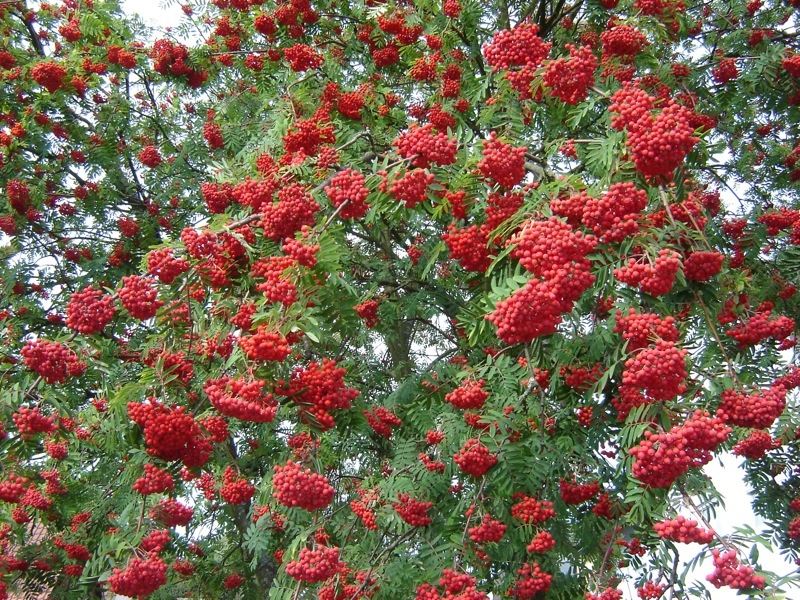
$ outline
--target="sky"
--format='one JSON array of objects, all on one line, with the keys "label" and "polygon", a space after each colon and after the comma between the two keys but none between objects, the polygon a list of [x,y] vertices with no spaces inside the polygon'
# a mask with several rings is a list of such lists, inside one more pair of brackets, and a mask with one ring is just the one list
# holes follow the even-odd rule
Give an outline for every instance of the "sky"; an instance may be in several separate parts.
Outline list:
[{"label": "sky", "polygon": [[[704,468],[704,472],[709,476],[723,495],[726,508],[718,511],[717,516],[712,523],[716,532],[724,536],[733,533],[738,526],[748,525],[758,532],[764,530],[764,524],[756,518],[750,506],[748,490],[740,475],[743,472],[736,467],[741,461],[738,457],[728,455],[716,459]],[[165,2],[164,0],[123,0],[122,7],[129,14],[138,13],[146,24],[159,28],[178,26],[184,16],[178,1]],[[796,571],[796,566],[787,562],[776,553],[771,553],[765,548],[759,547],[761,568],[783,576]],[[707,584],[713,600],[731,600],[742,597],[736,591],[725,588],[718,590]],[[705,581],[705,575],[713,571],[710,556],[697,571],[696,576],[697,580]],[[697,554],[699,547],[695,544],[686,546],[685,559],[689,560]],[[622,585],[626,600],[636,598],[635,592],[631,586]],[[789,597],[800,597],[800,590],[789,591]],[[693,518],[689,512],[683,512],[687,518]]]}]

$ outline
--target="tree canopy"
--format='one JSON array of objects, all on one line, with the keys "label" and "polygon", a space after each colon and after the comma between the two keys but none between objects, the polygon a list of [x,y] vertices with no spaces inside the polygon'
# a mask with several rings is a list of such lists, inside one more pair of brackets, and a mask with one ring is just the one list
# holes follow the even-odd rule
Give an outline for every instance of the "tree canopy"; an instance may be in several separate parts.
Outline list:
[{"label": "tree canopy", "polygon": [[[796,0],[487,0],[188,0],[182,21],[152,32],[110,0],[0,1],[0,595],[49,593],[51,597],[247,598],[349,600],[711,598],[697,578],[756,597],[781,598],[793,581],[760,569],[758,546],[775,545],[789,562],[800,558],[800,374],[795,353],[800,265],[800,62]],[[701,467],[728,451],[741,457],[754,508],[768,530],[723,536],[713,531],[720,493]]]}]

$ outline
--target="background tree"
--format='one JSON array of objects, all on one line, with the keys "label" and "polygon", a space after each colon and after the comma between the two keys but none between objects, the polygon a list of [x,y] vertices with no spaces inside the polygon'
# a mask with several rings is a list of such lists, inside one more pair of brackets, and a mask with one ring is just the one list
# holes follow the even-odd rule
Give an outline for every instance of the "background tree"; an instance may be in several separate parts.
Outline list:
[{"label": "background tree", "polygon": [[97,598],[106,590],[129,596],[234,598],[539,598],[588,599],[709,597],[682,565],[677,544],[700,543],[710,583],[774,598],[788,582],[758,569],[757,535],[720,536],[711,529],[719,493],[700,469],[722,451],[742,456],[756,511],[769,525],[768,537],[792,560],[798,557],[800,498],[795,321],[800,235],[796,3],[662,0],[348,2],[219,0],[183,5],[184,21],[154,35],[121,13],[116,2],[29,3],[0,0],[0,228],[2,235],[2,421],[0,501],[3,590],[51,590],[52,598]]}]

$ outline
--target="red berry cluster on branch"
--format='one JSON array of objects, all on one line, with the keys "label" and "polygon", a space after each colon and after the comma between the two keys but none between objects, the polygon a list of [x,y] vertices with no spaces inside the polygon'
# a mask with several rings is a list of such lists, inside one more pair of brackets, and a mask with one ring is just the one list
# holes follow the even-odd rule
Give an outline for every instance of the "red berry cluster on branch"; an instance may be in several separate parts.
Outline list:
[{"label": "red berry cluster on branch", "polygon": [[733,447],[732,452],[734,455],[741,456],[751,460],[756,460],[765,456],[767,452],[780,447],[782,443],[780,439],[773,439],[769,433],[764,431],[754,431],[749,434],[747,438],[739,442]]},{"label": "red berry cluster on branch", "polygon": [[491,264],[491,252],[488,247],[489,243],[485,227],[474,225],[460,229],[452,222],[445,233],[441,236],[448,248],[451,258],[457,260],[465,270],[484,274]]},{"label": "red berry cluster on branch", "polygon": [[396,199],[403,202],[407,208],[413,209],[419,204],[427,200],[428,188],[435,180],[435,176],[426,170],[422,169],[412,169],[400,177],[394,180],[389,189],[389,193]]},{"label": "red berry cluster on branch", "polygon": [[555,540],[551,534],[545,531],[541,531],[535,535],[530,544],[526,547],[526,551],[530,553],[536,553],[541,554],[551,551],[555,546]]},{"label": "red berry cluster on branch", "polygon": [[51,94],[62,88],[65,84],[67,73],[66,69],[56,62],[50,61],[42,61],[34,65],[30,72],[31,78],[47,90]]},{"label": "red berry cluster on branch", "polygon": [[145,473],[143,477],[137,479],[132,486],[133,490],[142,494],[147,495],[165,492],[174,489],[174,481],[171,474],[151,464],[145,464],[144,469]]},{"label": "red berry cluster on branch", "polygon": [[163,159],[158,150],[155,146],[149,145],[140,151],[138,158],[141,163],[150,168],[155,168],[159,166],[163,160]]},{"label": "red berry cluster on branch", "polygon": [[687,280],[694,281],[709,281],[720,272],[725,257],[721,253],[714,251],[700,251],[689,254],[683,262],[683,270]]},{"label": "red berry cluster on branch", "polygon": [[717,415],[727,423],[741,427],[757,429],[765,429],[771,426],[783,413],[786,406],[786,389],[780,385],[774,385],[769,388],[760,392],[756,392],[748,395],[734,390],[726,390],[721,393],[722,402],[718,408]]},{"label": "red berry cluster on branch", "polygon": [[688,351],[678,349],[675,343],[659,339],[651,347],[637,351],[635,355],[626,361],[622,377],[622,385],[640,389],[650,398],[657,400],[670,400],[683,393],[686,389],[684,382],[688,376],[685,361]]},{"label": "red berry cluster on branch", "polygon": [[739,75],[739,72],[736,65],[736,58],[728,58],[720,61],[711,71],[714,81],[722,85],[725,85],[731,81],[737,79]]},{"label": "red berry cluster on branch", "polygon": [[170,284],[180,275],[186,272],[190,269],[190,263],[184,258],[175,258],[173,249],[169,248],[162,248],[151,251],[147,256],[148,272],[159,279],[163,284]]},{"label": "red berry cluster on branch", "polygon": [[497,463],[497,456],[491,454],[488,448],[475,438],[470,438],[464,444],[460,450],[453,456],[456,463],[462,471],[475,477],[481,477],[493,466]]},{"label": "red berry cluster on branch", "polygon": [[160,554],[171,541],[171,537],[168,530],[154,530],[142,539],[140,545],[141,549],[151,554]]},{"label": "red berry cluster on branch", "polygon": [[668,342],[676,342],[679,338],[679,333],[676,327],[674,318],[670,316],[663,318],[651,313],[638,313],[632,307],[626,317],[619,310],[616,315],[615,333],[621,333],[623,339],[627,341],[627,348],[629,352],[644,348],[659,339]]},{"label": "red berry cluster on branch", "polygon": [[445,401],[449,402],[455,407],[461,409],[481,409],[489,395],[489,393],[483,389],[485,382],[484,380],[474,380],[470,379],[465,381],[459,386],[445,396]]},{"label": "red berry cluster on branch", "polygon": [[146,596],[154,592],[167,583],[167,564],[157,556],[151,555],[144,559],[133,557],[124,570],[115,567],[112,574],[108,579],[108,583],[112,592],[123,596],[134,597]]},{"label": "red berry cluster on branch", "polygon": [[517,571],[519,578],[507,592],[506,596],[521,600],[533,600],[549,590],[552,580],[552,575],[542,571],[538,563],[526,563]]},{"label": "red berry cluster on branch", "polygon": [[192,518],[194,513],[193,509],[184,505],[178,501],[170,498],[161,500],[160,502],[150,509],[149,514],[152,519],[161,523],[166,527],[187,526]]},{"label": "red berry cluster on branch", "polygon": [[434,134],[434,125],[429,123],[422,126],[412,123],[407,130],[403,132],[394,140],[393,144],[402,158],[413,158],[412,164],[419,168],[427,168],[432,165],[444,166],[456,163],[457,141],[441,131]]},{"label": "red berry cluster on branch", "polygon": [[219,491],[221,498],[227,503],[232,505],[245,504],[255,495],[255,487],[245,478],[238,477],[236,472],[232,465],[228,465],[223,474],[223,484]]},{"label": "red berry cluster on branch", "polygon": [[79,360],[75,352],[62,343],[41,339],[27,341],[21,352],[25,366],[39,374],[47,384],[62,383],[69,377],[81,375],[86,369],[87,365]]},{"label": "red berry cluster on branch", "polygon": [[312,419],[324,430],[330,429],[335,423],[330,411],[351,408],[351,403],[359,394],[358,390],[347,387],[344,381],[345,369],[336,366],[336,361],[324,358],[321,363],[311,361],[307,367],[298,367],[294,370],[288,383],[279,382],[279,387],[286,387],[280,392],[299,404],[304,418]]},{"label": "red berry cluster on branch", "polygon": [[294,267],[298,264],[294,259],[288,256],[271,256],[256,260],[251,267],[251,276],[255,278],[263,278],[267,281],[256,286],[257,290],[264,293],[266,298],[269,302],[278,302],[288,307],[295,303],[298,298],[296,285],[292,280],[295,275]]},{"label": "red berry cluster on branch", "polygon": [[29,479],[11,472],[5,481],[0,482],[0,501],[14,504],[18,504],[25,495]]},{"label": "red berry cluster on branch", "polygon": [[337,209],[345,202],[349,203],[341,209],[339,214],[342,219],[359,219],[365,216],[370,207],[366,202],[370,190],[365,186],[365,177],[362,173],[351,168],[347,168],[335,175],[324,189],[330,201]]},{"label": "red berry cluster on branch", "polygon": [[151,398],[149,403],[128,403],[128,412],[131,419],[138,425],[142,427],[147,453],[166,461],[180,460],[188,467],[202,466],[207,462],[213,448],[208,438],[202,431],[192,415],[186,413],[186,407],[168,407]]},{"label": "red berry cluster on branch", "polygon": [[253,335],[239,337],[239,344],[249,359],[256,361],[263,362],[273,361],[282,362],[291,352],[287,339],[282,336],[278,332],[269,330],[269,325],[261,324]]},{"label": "red berry cluster on branch", "polygon": [[327,580],[334,576],[339,567],[339,547],[323,547],[312,550],[305,547],[301,549],[297,561],[290,561],[286,566],[286,573],[295,580],[313,583]]},{"label": "red berry cluster on branch", "polygon": [[594,482],[583,484],[576,483],[574,479],[572,481],[568,481],[562,478],[559,483],[560,492],[562,500],[567,504],[576,505],[581,504],[595,497],[600,492],[601,488],[599,482]]},{"label": "red berry cluster on branch", "polygon": [[333,498],[335,490],[330,484],[327,478],[290,460],[284,466],[277,465],[273,468],[274,472],[273,479],[273,494],[280,503],[288,507],[299,507],[309,511],[325,508],[329,505]]},{"label": "red berry cluster on branch", "polygon": [[631,258],[626,265],[613,271],[614,276],[620,281],[634,287],[638,287],[643,291],[654,296],[666,295],[671,289],[677,273],[681,266],[680,255],[672,250],[664,248],[659,251],[658,257],[652,265],[639,262]]},{"label": "red berry cluster on branch", "polygon": [[510,188],[521,182],[525,176],[525,157],[526,147],[514,147],[497,139],[497,132],[491,131],[489,139],[483,141],[482,159],[478,164],[478,168],[483,175],[492,180],[502,187]]},{"label": "red berry cluster on branch", "polygon": [[647,581],[641,586],[637,588],[637,594],[640,600],[657,600],[662,597],[667,588],[667,584],[657,584],[652,581]]},{"label": "red berry cluster on branch", "polygon": [[123,287],[118,291],[118,296],[123,306],[129,313],[132,317],[142,320],[146,320],[155,316],[158,310],[165,302],[157,299],[158,291],[152,278],[135,275],[131,275],[122,278]]},{"label": "red berry cluster on branch", "polygon": [[25,406],[21,406],[13,413],[12,418],[17,429],[23,439],[28,439],[38,433],[50,433],[57,430],[56,417],[53,415],[48,416],[41,413],[38,406],[31,408]]},{"label": "red berry cluster on branch", "polygon": [[659,537],[682,543],[690,543],[709,544],[714,538],[714,531],[700,528],[697,521],[687,519],[682,515],[678,515],[676,519],[660,521],[654,524],[653,528]]},{"label": "red berry cluster on branch", "polygon": [[793,333],[795,325],[794,319],[782,315],[772,320],[772,313],[773,305],[769,302],[764,302],[751,317],[725,332],[736,341],[740,348],[756,345],[767,339],[772,338],[779,341],[787,338]]},{"label": "red berry cluster on branch", "polygon": [[[263,180],[248,180],[238,184],[232,188],[227,184],[202,184],[201,189],[207,205],[211,205],[210,199],[218,196],[219,200],[215,203],[222,207],[222,213],[225,209],[226,201],[232,200],[243,206],[252,207],[256,212],[260,212],[266,207],[272,204],[274,194],[278,185],[277,181],[273,179]],[[216,185],[217,191],[213,192],[202,186]]]},{"label": "red berry cluster on branch", "polygon": [[307,244],[302,241],[308,239],[309,235],[308,229],[304,226],[302,229],[302,239],[297,239],[289,238],[285,239],[281,249],[286,255],[296,261],[298,264],[308,268],[313,268],[316,264],[316,255],[320,249],[320,244]]},{"label": "red berry cluster on branch", "polygon": [[755,575],[753,567],[740,565],[736,552],[732,550],[722,553],[718,550],[714,549],[712,552],[715,569],[706,579],[710,582],[718,589],[725,586],[735,589],[763,589],[766,582],[765,578],[762,576]]},{"label": "red berry cluster on branch", "polygon": [[603,32],[600,36],[603,54],[628,58],[632,58],[641,52],[649,43],[644,34],[633,26],[623,25],[614,25]]},{"label": "red berry cluster on branch", "polygon": [[571,44],[566,44],[566,48],[569,52],[569,59],[561,58],[549,63],[542,78],[543,84],[549,88],[551,95],[570,105],[575,105],[584,100],[588,95],[588,88],[594,84],[594,73],[598,66],[598,62],[590,46],[582,46],[578,48]]},{"label": "red berry cluster on branch", "polygon": [[402,493],[398,495],[398,501],[391,504],[403,521],[414,527],[420,527],[429,525],[432,521],[432,518],[428,516],[427,511],[434,506],[432,502],[425,502],[413,498],[408,494]]},{"label": "red berry cluster on branch", "polygon": [[324,57],[316,49],[304,44],[294,44],[293,46],[283,49],[283,53],[290,67],[293,71],[300,72],[318,68],[324,63]]},{"label": "red berry cluster on branch", "polygon": [[189,57],[188,50],[184,45],[175,43],[167,39],[155,40],[150,56],[154,60],[153,67],[156,72],[166,75],[186,76],[188,85],[195,88],[200,86],[207,79],[207,73],[189,67],[186,63]]},{"label": "red berry cluster on branch", "polygon": [[556,516],[552,503],[547,501],[539,501],[532,497],[517,493],[513,495],[520,500],[512,507],[511,512],[513,517],[527,525],[536,525]]},{"label": "red berry cluster on branch", "polygon": [[621,242],[635,234],[638,230],[639,213],[647,206],[647,193],[628,182],[614,184],[598,199],[591,197],[585,197],[585,203],[582,208],[581,223],[591,229],[601,243],[608,243]]},{"label": "red berry cluster on branch", "polygon": [[260,380],[245,378],[234,378],[224,377],[220,379],[210,379],[205,382],[204,389],[212,404],[220,413],[240,420],[261,423],[269,423],[274,419],[278,409],[278,405],[272,394],[262,392],[266,383]]},{"label": "red berry cluster on branch", "polygon": [[469,536],[472,541],[480,544],[487,543],[494,543],[499,541],[503,536],[507,528],[505,524],[498,520],[493,519],[490,515],[485,514],[480,524],[474,527],[468,528],[468,532]]},{"label": "red berry cluster on branch", "polygon": [[485,45],[482,50],[486,62],[496,71],[513,67],[537,67],[549,54],[552,44],[546,43],[537,35],[539,31],[538,25],[524,22],[509,30],[502,30],[496,33],[489,44]]},{"label": "red berry cluster on branch", "polygon": [[260,226],[264,229],[265,236],[276,242],[281,242],[287,238],[294,238],[296,232],[300,231],[304,225],[311,227],[314,223],[314,214],[321,209],[305,187],[295,183],[281,188],[277,193],[277,203],[262,205]]}]

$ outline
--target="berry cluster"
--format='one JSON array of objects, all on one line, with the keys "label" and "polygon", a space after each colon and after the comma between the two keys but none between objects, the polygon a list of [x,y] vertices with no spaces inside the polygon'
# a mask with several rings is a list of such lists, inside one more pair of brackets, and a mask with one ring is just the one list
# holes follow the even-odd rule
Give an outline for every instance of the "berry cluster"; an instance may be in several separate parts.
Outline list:
[{"label": "berry cluster", "polygon": [[378,530],[377,518],[373,510],[372,511],[363,500],[354,500],[350,502],[350,506],[353,512],[362,522],[367,530]]},{"label": "berry cluster", "polygon": [[549,532],[541,531],[535,535],[530,544],[526,548],[527,552],[532,553],[538,553],[540,554],[548,552],[554,548],[555,544],[555,540]]},{"label": "berry cluster", "polygon": [[147,260],[148,272],[159,279],[163,284],[170,284],[180,275],[188,271],[190,267],[189,262],[184,258],[175,258],[174,251],[170,248],[162,248],[151,251],[147,256]]},{"label": "berry cluster", "polygon": [[330,484],[327,478],[289,460],[284,466],[277,465],[274,467],[273,486],[274,490],[273,494],[280,503],[288,507],[299,507],[309,511],[325,508],[329,505],[333,498],[335,490]]},{"label": "berry cluster", "polygon": [[680,336],[675,324],[674,317],[668,316],[663,319],[654,313],[638,313],[632,307],[626,317],[619,310],[616,315],[615,333],[621,333],[623,339],[627,341],[627,348],[629,352],[645,348],[651,343],[658,340],[669,342],[676,342]]},{"label": "berry cluster", "polygon": [[260,225],[264,230],[265,236],[276,242],[281,242],[287,238],[294,238],[296,232],[300,231],[304,225],[311,227],[314,223],[314,214],[321,209],[306,188],[299,184],[294,183],[281,188],[277,193],[278,201],[273,204],[262,205]]},{"label": "berry cluster", "polygon": [[736,64],[736,58],[728,58],[720,61],[711,71],[714,81],[722,85],[725,85],[729,82],[738,78],[739,74]]},{"label": "berry cluster", "polygon": [[453,456],[456,463],[462,471],[475,477],[481,477],[493,466],[498,462],[497,456],[490,453],[489,449],[485,446],[476,438],[470,438],[464,444],[460,450]]},{"label": "berry cluster", "polygon": [[576,105],[588,96],[588,88],[594,84],[594,73],[598,66],[598,62],[590,46],[582,46],[578,48],[571,44],[566,44],[565,48],[569,51],[570,59],[560,58],[549,63],[542,78],[544,85],[550,88],[550,94],[567,104]]},{"label": "berry cluster", "polygon": [[402,158],[413,158],[412,164],[417,167],[425,169],[432,165],[444,166],[456,163],[457,143],[455,139],[449,137],[443,132],[434,133],[434,125],[429,123],[423,126],[412,123],[407,130],[402,133],[394,140],[393,144]]},{"label": "berry cluster", "polygon": [[156,168],[162,163],[163,159],[158,150],[155,146],[149,145],[140,151],[138,158],[141,163],[150,168]]},{"label": "berry cluster", "polygon": [[336,361],[324,358],[321,363],[311,361],[307,367],[298,367],[294,370],[288,383],[279,382],[279,386],[285,386],[284,395],[291,398],[300,405],[303,416],[307,418],[311,418],[324,430],[330,429],[336,423],[329,411],[350,408],[352,400],[358,396],[359,392],[355,389],[346,387],[344,380],[346,369],[336,366]]},{"label": "berry cluster", "polygon": [[305,225],[302,229],[302,239],[293,239],[287,238],[282,245],[281,249],[287,256],[292,258],[298,264],[308,268],[313,268],[316,264],[316,255],[320,249],[320,244],[309,245],[302,241],[308,239],[309,233]]},{"label": "berry cluster", "polygon": [[18,504],[26,494],[26,486],[29,482],[28,478],[18,475],[14,473],[10,473],[5,481],[0,482],[0,501],[14,504]]},{"label": "berry cluster", "polygon": [[149,403],[128,403],[128,412],[131,419],[143,429],[147,453],[166,461],[182,460],[187,467],[198,467],[206,463],[213,449],[210,442],[192,415],[186,414],[186,408],[182,406],[175,408],[166,406],[151,398]]},{"label": "berry cluster", "polygon": [[714,538],[714,531],[700,528],[697,521],[686,519],[683,515],[678,515],[676,519],[660,521],[654,524],[653,528],[659,537],[682,543],[690,543],[709,544]]},{"label": "berry cluster", "polygon": [[678,349],[674,342],[658,339],[653,346],[638,351],[635,355],[626,361],[622,377],[622,385],[642,390],[648,397],[657,400],[670,400],[686,391],[685,381],[687,377],[687,373],[685,361],[688,351]]},{"label": "berry cluster", "polygon": [[526,525],[536,525],[556,516],[552,503],[547,501],[539,501],[534,498],[526,496],[523,494],[515,494],[514,497],[519,499],[519,502],[512,506],[511,512],[513,517],[519,520]]},{"label": "berry cluster", "polygon": [[591,197],[580,197],[583,202],[581,220],[583,225],[591,229],[601,243],[609,243],[620,242],[634,235],[638,230],[639,213],[647,206],[647,193],[628,182],[614,184],[598,199]]},{"label": "berry cluster", "polygon": [[445,233],[441,236],[448,248],[451,258],[457,260],[465,270],[484,274],[491,264],[491,254],[488,247],[489,243],[485,227],[474,225],[460,229],[452,222]]},{"label": "berry cluster", "polygon": [[415,527],[428,526],[433,520],[428,516],[427,511],[434,506],[432,502],[424,502],[413,498],[407,494],[403,493],[398,495],[398,501],[391,504],[400,517],[408,524]]},{"label": "berry cluster", "polygon": [[278,185],[276,180],[272,179],[266,180],[253,180],[249,179],[230,188],[228,184],[201,184],[201,189],[207,205],[217,204],[223,209],[218,212],[224,212],[224,206],[226,202],[232,200],[243,206],[251,207],[258,212],[262,211],[266,206],[272,204],[274,194]]},{"label": "berry cluster", "polygon": [[492,519],[489,514],[485,514],[480,525],[468,529],[469,536],[472,541],[480,544],[485,543],[491,543],[498,542],[503,536],[507,528],[505,524],[498,520]]},{"label": "berry cluster", "polygon": [[428,454],[424,453],[419,453],[419,458],[425,467],[429,472],[433,472],[444,473],[446,466],[443,462],[436,460],[432,459]]},{"label": "berry cluster", "polygon": [[11,179],[6,186],[6,193],[7,201],[16,212],[20,214],[25,214],[29,208],[30,204],[30,189],[26,183],[17,179]]},{"label": "berry cluster", "polygon": [[392,437],[393,433],[392,428],[402,424],[402,420],[397,417],[393,412],[383,407],[376,407],[371,410],[364,410],[363,413],[367,420],[370,427],[379,435],[388,439]]},{"label": "berry cluster", "polygon": [[224,147],[225,143],[222,131],[220,125],[211,121],[207,121],[203,127],[203,136],[210,150],[213,150]]},{"label": "berry cluster", "polygon": [[279,302],[288,307],[295,303],[298,299],[296,286],[292,279],[294,272],[293,267],[297,265],[296,260],[288,256],[270,256],[258,260],[253,263],[251,270],[251,276],[255,278],[265,278],[265,282],[257,285],[256,289],[264,294],[268,302]]},{"label": "berry cluster", "polygon": [[441,595],[439,591],[436,587],[426,583],[419,586],[416,590],[415,600],[443,600],[447,599],[470,600],[487,600],[488,596],[484,593],[478,591],[476,587],[476,579],[465,573],[459,573],[451,569],[444,568],[438,582],[440,587],[444,588]]},{"label": "berry cluster", "polygon": [[776,318],[771,319],[773,306],[770,302],[764,302],[751,317],[725,332],[736,341],[740,348],[756,345],[767,339],[784,340],[793,333],[795,325],[794,319],[782,315]]},{"label": "berry cluster", "polygon": [[361,172],[348,168],[335,175],[324,189],[330,201],[337,209],[345,202],[349,203],[341,209],[339,214],[342,219],[358,219],[364,217],[369,210],[369,206],[366,202],[370,190],[365,186],[365,177]]},{"label": "berry cluster", "polygon": [[227,503],[232,505],[245,504],[255,495],[255,487],[245,478],[238,477],[234,468],[228,465],[223,474],[223,484],[219,491],[221,498]]},{"label": "berry cluster", "polygon": [[483,141],[482,159],[478,164],[478,168],[483,175],[503,187],[510,188],[520,183],[525,176],[525,157],[526,147],[514,147],[497,139],[497,133],[492,131],[489,139]]},{"label": "berry cluster", "polygon": [[304,44],[296,44],[288,48],[283,48],[283,53],[292,70],[296,72],[303,72],[312,69],[319,68],[324,62],[323,56],[316,49]]},{"label": "berry cluster", "polygon": [[649,43],[643,33],[634,27],[625,25],[614,25],[601,34],[600,39],[602,46],[602,51],[604,55],[618,56],[625,58],[632,58],[642,51]]},{"label": "berry cluster", "polygon": [[514,584],[512,588],[508,590],[507,595],[516,599],[523,600],[533,600],[549,590],[552,580],[552,575],[542,571],[538,563],[529,564],[525,563],[517,572],[520,577]]},{"label": "berry cluster", "polygon": [[496,71],[513,67],[523,67],[534,68],[539,66],[549,53],[553,44],[543,42],[542,38],[538,36],[539,28],[536,24],[523,22],[509,30],[502,30],[496,33],[489,44],[483,47],[483,55],[487,63]]},{"label": "berry cluster", "polygon": [[631,258],[626,265],[613,271],[614,276],[620,281],[634,287],[639,287],[642,291],[655,296],[667,294],[671,289],[677,273],[681,266],[680,254],[667,248],[661,249],[653,265],[641,263]]},{"label": "berry cluster", "polygon": [[167,565],[159,556],[151,555],[144,559],[133,557],[125,569],[114,568],[112,575],[108,577],[108,583],[112,592],[123,596],[134,597],[148,596],[167,583]]},{"label": "berry cluster", "polygon": [[483,389],[485,383],[483,379],[477,380],[470,379],[465,381],[459,386],[445,396],[445,401],[449,402],[455,407],[461,409],[481,409],[489,396],[489,393]]},{"label": "berry cluster", "polygon": [[165,303],[157,299],[158,291],[153,280],[150,278],[136,275],[130,275],[122,278],[123,287],[118,292],[118,296],[124,307],[132,317],[142,320],[146,320],[155,316],[158,310]]},{"label": "berry cluster", "polygon": [[378,312],[379,302],[374,299],[370,300],[367,300],[359,304],[354,307],[358,315],[362,320],[367,328],[374,328],[379,322]]},{"label": "berry cluster", "polygon": [[754,575],[754,568],[748,566],[740,565],[735,551],[729,551],[722,553],[718,550],[714,549],[712,552],[715,569],[706,579],[710,582],[718,589],[724,585],[733,589],[763,589],[766,582],[765,577]]},{"label": "berry cluster", "polygon": [[59,428],[55,425],[56,417],[52,415],[48,416],[41,413],[38,406],[31,409],[26,406],[20,406],[12,416],[15,426],[23,439],[27,439],[38,433],[50,433],[55,431]]},{"label": "berry cluster", "polygon": [[188,49],[184,45],[175,43],[167,39],[155,40],[150,56],[154,60],[153,67],[156,72],[166,75],[186,76],[188,85],[194,88],[199,87],[207,78],[207,73],[189,67],[186,63],[189,57]]},{"label": "berry cluster", "polygon": [[154,530],[141,540],[140,548],[146,552],[153,554],[160,554],[171,540],[170,534],[168,530]]},{"label": "berry cluster", "polygon": [[329,121],[329,115],[323,111],[319,111],[316,115],[309,119],[299,120],[294,123],[287,134],[282,138],[286,152],[290,154],[301,151],[307,156],[316,156],[319,152],[322,145],[335,142],[334,128]]},{"label": "berry cluster", "polygon": [[144,495],[160,493],[174,489],[174,481],[171,474],[151,464],[145,464],[144,469],[145,473],[143,477],[137,479],[132,486],[133,490]]},{"label": "berry cluster", "polygon": [[559,483],[560,493],[562,499],[566,504],[577,505],[587,501],[595,497],[600,492],[601,488],[599,482],[594,482],[583,484],[577,484],[574,479],[572,481],[568,481],[562,478]]},{"label": "berry cluster", "polygon": [[123,216],[118,219],[117,223],[121,233],[124,237],[133,238],[137,236],[140,231],[140,227],[136,219]]},{"label": "berry cluster", "polygon": [[402,176],[394,180],[389,188],[389,193],[396,199],[403,202],[407,208],[413,208],[427,199],[428,188],[435,180],[435,176],[426,170],[422,169],[414,169],[407,172]]},{"label": "berry cluster", "polygon": [[727,423],[741,427],[757,429],[765,429],[771,426],[783,413],[786,406],[786,389],[780,385],[774,385],[766,390],[747,395],[733,390],[726,390],[721,393],[722,402],[718,408],[717,415]]},{"label": "berry cluster", "polygon": [[248,358],[255,361],[262,362],[274,361],[281,362],[290,354],[289,342],[277,332],[269,330],[268,324],[261,324],[253,335],[240,337],[238,341]]},{"label": "berry cluster", "polygon": [[[277,412],[278,406],[272,395],[263,393],[265,381],[243,378],[232,378],[224,377],[220,379],[210,379],[205,382],[204,389],[212,404],[220,413],[240,420],[263,423],[268,423],[273,420]],[[227,438],[227,428],[225,438]]]},{"label": "berry cluster", "polygon": [[79,360],[75,352],[62,343],[39,339],[27,341],[21,352],[25,366],[39,374],[47,384],[62,383],[69,377],[81,375],[86,369],[87,365]]},{"label": "berry cluster", "polygon": [[779,447],[783,444],[780,439],[773,439],[771,435],[764,431],[753,431],[746,438],[735,445],[732,450],[733,455],[742,456],[748,459],[755,460],[762,458],[769,451]]},{"label": "berry cluster", "polygon": [[657,600],[662,597],[667,588],[667,584],[657,584],[651,581],[647,581],[641,586],[637,588],[637,594],[640,600]]},{"label": "berry cluster", "polygon": [[150,509],[149,514],[152,519],[162,523],[165,527],[187,526],[193,517],[193,509],[185,506],[178,501],[170,498],[162,500],[152,508]]},{"label": "berry cluster", "polygon": [[289,562],[286,566],[286,573],[295,580],[313,583],[328,580],[338,571],[339,563],[339,547],[323,547],[313,550],[304,547],[300,551],[297,560]]},{"label": "berry cluster", "polygon": [[67,73],[66,69],[57,63],[52,61],[43,61],[34,65],[30,72],[30,77],[50,93],[53,93],[64,86],[65,80]]},{"label": "berry cluster", "polygon": [[49,441],[45,443],[45,450],[48,455],[55,460],[64,460],[68,456],[69,448],[68,440],[63,440],[60,442]]},{"label": "berry cluster", "polygon": [[687,280],[704,282],[709,281],[720,272],[724,259],[724,255],[715,251],[700,251],[689,254],[683,262],[683,269]]}]

